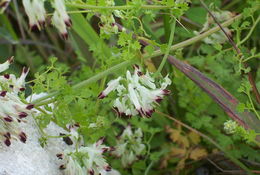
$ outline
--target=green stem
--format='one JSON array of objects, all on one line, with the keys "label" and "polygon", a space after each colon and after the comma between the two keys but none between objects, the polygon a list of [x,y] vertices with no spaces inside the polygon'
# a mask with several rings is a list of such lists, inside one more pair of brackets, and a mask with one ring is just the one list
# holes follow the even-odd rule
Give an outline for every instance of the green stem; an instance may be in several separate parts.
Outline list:
[{"label": "green stem", "polygon": [[[135,62],[135,60],[127,60],[104,71],[92,77],[77,84],[73,86],[73,89],[77,89],[78,88],[83,87],[89,84],[99,80],[105,76],[106,76],[115,72],[118,70],[128,66]],[[221,29],[217,26],[199,35],[172,46],[171,47],[170,51],[171,51],[185,47],[203,39],[216,32],[220,30]],[[55,96],[59,94],[61,92],[57,91],[55,92],[49,93],[49,94],[38,99],[34,101],[32,101],[32,104],[36,104],[34,105],[39,106],[45,105],[51,103],[55,101],[55,99],[48,99]],[[228,20],[221,25],[224,27],[228,27],[226,26],[230,25],[236,20],[242,17],[242,15],[238,15]],[[160,50],[157,50],[150,56],[147,54],[144,55],[144,59],[147,59],[153,57],[159,56],[163,54],[164,53]]]},{"label": "green stem", "polygon": [[260,120],[260,117],[257,111],[256,110],[253,102],[250,94],[250,91],[246,92],[246,93],[249,99],[252,109],[256,115],[259,120]]},{"label": "green stem", "polygon": [[144,175],[148,175],[149,172],[154,163],[154,161],[151,161],[151,162],[146,169]]},{"label": "green stem", "polygon": [[[104,71],[100,73],[95,75],[90,78],[79,83],[71,87],[74,89],[77,89],[83,87],[99,80],[104,77],[117,71],[118,70],[123,68],[129,65],[130,65],[136,61],[134,60],[127,60],[129,61],[125,61]],[[32,101],[32,104],[35,104],[36,106],[40,106],[48,104],[56,100],[54,99],[49,99],[50,98],[55,96],[59,94],[59,91],[57,91],[55,92],[49,93],[49,94],[38,99],[34,101]],[[49,100],[47,100],[48,98]]]},{"label": "green stem", "polygon": [[169,40],[166,52],[165,53],[161,63],[160,63],[159,67],[156,72],[154,76],[156,77],[162,70],[166,62],[170,52],[171,46],[173,42],[175,30],[176,21],[174,18],[171,26],[170,40],[169,38]]},{"label": "green stem", "polygon": [[[98,6],[83,4],[70,3],[66,3],[66,6],[71,7],[83,9],[91,9],[95,10],[100,9],[117,10],[122,10],[133,9],[137,7],[132,5],[115,6]],[[151,10],[155,10],[168,9],[173,8],[168,6],[154,5],[141,5],[140,8],[142,9],[146,9],[146,10],[150,9]]]},{"label": "green stem", "polygon": [[[171,47],[170,51],[176,50],[192,44],[198,41],[202,40],[207,37],[214,33],[219,31],[221,27],[217,26],[207,31],[189,39],[179,43],[172,46]],[[222,27],[226,27],[232,24],[234,21],[239,19],[243,17],[242,16],[241,14],[232,18],[221,24]],[[145,57],[143,58],[151,57],[155,57],[163,55],[163,51],[162,53],[161,50],[156,50],[153,54],[149,56],[148,54],[143,56]]]},{"label": "green stem", "polygon": [[253,32],[255,28],[260,20],[260,16],[259,15],[256,21],[255,21],[249,32],[245,38],[236,45],[238,46],[242,44],[249,39],[249,38]]},{"label": "green stem", "polygon": [[257,58],[260,57],[260,52],[259,54],[253,55],[243,60],[242,61],[242,62],[246,62],[253,58]]}]

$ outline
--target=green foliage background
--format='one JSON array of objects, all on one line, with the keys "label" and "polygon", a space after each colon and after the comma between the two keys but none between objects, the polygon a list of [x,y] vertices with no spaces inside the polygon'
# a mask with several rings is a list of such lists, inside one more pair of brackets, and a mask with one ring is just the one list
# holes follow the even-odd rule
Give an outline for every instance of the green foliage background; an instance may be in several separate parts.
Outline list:
[{"label": "green foliage background", "polygon": [[[176,171],[176,165],[180,159],[172,157],[165,169],[160,169],[160,161],[177,145],[169,139],[169,134],[165,132],[165,126],[168,125],[174,128],[173,122],[156,113],[149,119],[137,117],[126,119],[116,117],[115,113],[111,110],[113,95],[108,97],[101,101],[97,99],[97,95],[104,89],[108,81],[120,75],[124,75],[127,69],[131,69],[131,64],[79,89],[72,88],[72,86],[127,60],[134,60],[150,70],[154,70],[142,60],[142,53],[152,54],[157,47],[164,51],[166,49],[171,30],[170,25],[170,13],[180,21],[176,25],[173,45],[195,36],[194,31],[200,31],[206,21],[207,12],[201,5],[199,1],[195,0],[189,5],[185,3],[177,6],[172,10],[148,10],[140,8],[145,1],[136,0],[128,2],[135,8],[126,10],[124,15],[127,20],[116,19],[121,24],[132,32],[126,33],[121,31],[118,35],[101,33],[98,26],[99,20],[93,13],[76,13],[70,14],[73,25],[69,33],[69,40],[65,41],[60,38],[58,33],[50,24],[43,30],[35,32],[30,31],[27,26],[27,19],[20,3],[18,8],[20,15],[16,15],[13,2],[5,13],[0,15],[0,56],[1,62],[14,54],[15,62],[10,71],[19,74],[23,66],[30,67],[30,73],[27,94],[44,92],[51,93],[55,91],[61,91],[55,98],[57,102],[54,112],[54,117],[44,114],[38,116],[40,127],[44,128],[52,120],[64,128],[68,122],[74,121],[80,123],[81,127],[80,133],[84,136],[85,142],[92,143],[102,136],[106,136],[108,145],[115,145],[115,135],[121,132],[121,128],[129,123],[136,128],[141,128],[144,133],[144,142],[148,148],[147,153],[144,158],[136,162],[128,169],[123,169],[120,165],[120,160],[110,157],[109,161],[114,169],[118,169],[123,174],[129,174],[140,175],[149,170],[149,174],[165,174],[169,173],[192,174],[198,173],[198,168],[205,166],[211,168],[205,157],[198,161],[188,161],[186,169]],[[259,169],[260,156],[259,147],[252,143],[247,143],[240,135],[226,135],[223,129],[223,123],[229,119],[226,113],[203,91],[192,81],[181,72],[166,62],[162,75],[169,74],[173,82],[170,88],[172,92],[161,104],[158,110],[168,114],[207,135],[252,169]],[[237,91],[242,84],[247,82],[246,76],[241,73],[240,63],[236,54],[229,43],[209,45],[200,40],[189,46],[169,52],[179,59],[190,64],[222,86],[240,101],[239,110],[243,111],[250,106],[247,95]],[[213,9],[228,10],[237,14],[243,14],[243,18],[233,23],[229,28],[232,32],[232,37],[237,44],[245,38],[259,16],[259,7],[256,11],[258,0],[244,1],[237,0],[231,1],[214,0],[205,2]],[[257,88],[260,89],[259,53],[260,43],[260,25],[257,24],[249,39],[239,46],[246,58],[255,57],[247,61],[254,76]],[[214,157],[212,151],[216,147],[204,138],[198,146],[204,147],[209,153],[208,157]],[[132,35],[136,35],[150,39],[150,46],[144,47]],[[152,59],[153,64],[158,67],[163,57],[158,56]],[[108,15],[112,11],[104,9],[97,11],[103,15]],[[159,3],[172,7],[172,1],[163,0]],[[256,110],[260,107],[256,102],[253,94],[251,93]],[[97,123],[98,128],[89,128],[89,123]],[[121,0],[117,0],[115,5],[122,5],[126,3]],[[86,3],[96,5],[96,1],[90,0]],[[218,172],[217,168],[212,168],[211,174]],[[105,6],[105,2],[99,1],[98,6]],[[77,8],[68,6],[69,11],[77,10]],[[46,106],[46,110],[51,110]]]}]

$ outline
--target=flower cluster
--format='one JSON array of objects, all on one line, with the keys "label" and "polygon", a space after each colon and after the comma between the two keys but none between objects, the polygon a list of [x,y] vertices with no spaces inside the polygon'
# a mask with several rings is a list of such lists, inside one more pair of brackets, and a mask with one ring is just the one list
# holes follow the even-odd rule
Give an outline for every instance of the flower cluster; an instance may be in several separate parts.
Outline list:
[{"label": "flower cluster", "polygon": [[155,81],[152,77],[148,71],[144,75],[140,69],[138,65],[133,65],[135,70],[133,76],[128,70],[126,73],[126,78],[122,78],[121,76],[116,79],[112,80],[108,82],[107,87],[104,91],[99,94],[98,98],[101,99],[105,98],[109,93],[116,90],[117,92],[117,97],[114,102],[114,108],[119,116],[126,116],[130,117],[139,114],[143,117],[151,117],[154,110],[155,105],[159,103],[163,98],[163,97],[171,92],[165,88],[171,84],[171,80],[167,76],[163,79],[161,81],[157,87]]},{"label": "flower cluster", "polygon": [[8,6],[11,0],[2,0],[0,3],[0,13],[4,12],[5,10]]},{"label": "flower cluster", "polygon": [[[29,24],[31,29],[36,29],[36,28],[40,29],[44,27],[46,18],[46,11],[44,5],[45,0],[23,0],[23,5],[25,9],[25,11],[29,19]],[[66,27],[71,27],[72,23],[66,11],[66,6],[65,8],[64,0],[54,0],[52,4],[53,7],[55,11],[54,12],[52,18],[52,23],[58,30],[63,38],[66,39],[68,38],[68,33]]]},{"label": "flower cluster", "polygon": [[[5,145],[10,146],[12,138],[18,139],[24,143],[26,142],[27,137],[25,133],[19,128],[19,123],[24,122],[26,117],[34,111],[30,110],[33,108],[33,104],[24,104],[19,97],[19,93],[25,90],[25,79],[28,73],[28,69],[24,68],[22,73],[20,77],[16,79],[16,76],[12,74],[5,74],[0,76],[0,114],[1,130],[0,128],[1,135],[4,140]],[[10,65],[13,62],[13,58],[9,58],[4,64],[0,64],[0,73],[1,73],[8,69]]]},{"label": "flower cluster", "polygon": [[64,164],[60,166],[60,169],[63,169],[65,175],[75,175],[73,174],[82,175],[88,174],[91,175],[105,175],[108,173],[107,172],[111,171],[111,168],[104,158],[103,153],[110,151],[111,151],[111,148],[104,145],[101,144],[103,144],[104,138],[99,139],[96,143],[83,147],[83,146],[76,150],[72,151],[64,151],[64,154],[57,154],[57,158],[64,160]]},{"label": "flower cluster", "polygon": [[235,121],[229,120],[225,122],[224,125],[224,129],[227,134],[234,134],[235,133],[237,128],[238,128],[238,125]]},{"label": "flower cluster", "polygon": [[143,134],[140,128],[139,128],[133,132],[131,127],[132,126],[128,125],[123,132],[118,138],[117,140],[117,144],[114,148],[114,149],[111,153],[117,157],[121,157],[121,160],[123,167],[127,167],[133,163],[135,161],[143,154],[145,149],[145,145],[143,143],[142,145],[142,140]]}]

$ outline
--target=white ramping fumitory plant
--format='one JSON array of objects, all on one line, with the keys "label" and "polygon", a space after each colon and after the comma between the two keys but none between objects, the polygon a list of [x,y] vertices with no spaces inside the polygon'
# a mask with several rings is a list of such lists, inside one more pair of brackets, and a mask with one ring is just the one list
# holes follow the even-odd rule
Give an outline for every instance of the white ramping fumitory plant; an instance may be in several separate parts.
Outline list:
[{"label": "white ramping fumitory plant", "polygon": [[122,134],[117,138],[117,144],[114,148],[114,149],[111,153],[117,157],[119,157],[121,158],[121,162],[123,167],[127,167],[131,165],[134,161],[138,160],[141,155],[143,155],[145,149],[145,145],[142,143],[143,139],[142,141],[143,134],[141,128],[139,128],[134,131],[132,129],[130,125],[128,125],[124,130]]},{"label": "white ramping fumitory plant", "polygon": [[[0,76],[0,107],[1,127],[0,132],[6,146],[11,146],[11,139],[18,139],[24,143],[26,142],[27,137],[25,131],[24,133],[20,127],[19,129],[19,123],[27,121],[25,119],[28,115],[33,113],[32,109],[34,105],[23,103],[20,97],[19,98],[19,93],[25,90],[25,78],[28,73],[28,69],[24,68],[20,77],[16,79],[16,76],[12,74],[5,74]],[[7,70],[12,62],[13,62],[13,58],[9,58],[4,64],[0,64],[0,73],[1,73]]]},{"label": "white ramping fumitory plant", "polygon": [[104,138],[100,138],[96,143],[87,145],[88,146],[82,146],[75,150],[71,152],[72,151],[67,151],[65,150],[63,154],[57,154],[57,158],[64,160],[64,165],[63,163],[59,168],[64,170],[65,175],[75,175],[73,174],[82,175],[105,175],[108,173],[107,172],[111,171],[111,168],[104,158],[103,154],[106,152],[111,151],[111,148],[107,146],[103,145]]},{"label": "white ramping fumitory plant", "polygon": [[112,80],[108,82],[107,87],[104,91],[99,94],[98,98],[101,99],[105,98],[109,93],[113,91],[117,91],[117,97],[114,101],[114,105],[113,106],[119,116],[126,116],[130,117],[139,114],[143,117],[151,117],[154,111],[154,107],[162,100],[164,96],[169,94],[171,92],[165,88],[172,83],[168,76],[168,75],[160,82],[158,84],[152,76],[148,71],[144,75],[141,71],[138,65],[134,65],[134,73],[132,76],[129,70],[126,73],[126,78],[121,77],[121,76],[116,79]]}]

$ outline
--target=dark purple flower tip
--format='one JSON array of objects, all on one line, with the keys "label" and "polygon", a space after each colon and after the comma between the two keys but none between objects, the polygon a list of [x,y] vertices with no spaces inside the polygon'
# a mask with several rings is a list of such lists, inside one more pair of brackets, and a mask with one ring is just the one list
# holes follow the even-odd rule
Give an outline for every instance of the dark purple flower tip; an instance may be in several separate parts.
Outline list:
[{"label": "dark purple flower tip", "polygon": [[28,116],[28,114],[24,112],[20,112],[18,116],[19,116],[20,119],[24,118]]},{"label": "dark purple flower tip", "polygon": [[11,143],[10,139],[7,139],[4,141],[5,145],[9,147],[11,144]]},{"label": "dark purple flower tip", "polygon": [[68,33],[62,33],[61,35],[62,39],[67,40],[68,38]]},{"label": "dark purple flower tip", "polygon": [[79,123],[75,123],[74,126],[79,128],[80,126],[80,124]]},{"label": "dark purple flower tip", "polygon": [[105,171],[111,171],[112,167],[111,169],[111,166],[108,165],[104,167]]},{"label": "dark purple flower tip", "polygon": [[0,96],[5,97],[7,93],[7,91],[2,91],[0,94]]},{"label": "dark purple flower tip", "polygon": [[3,118],[5,119],[4,120],[7,122],[12,122],[13,121],[12,117],[8,116]]},{"label": "dark purple flower tip", "polygon": [[23,132],[22,131],[19,135],[20,138],[19,138],[21,142],[25,143],[27,139],[27,137],[25,133]]},{"label": "dark purple flower tip", "polygon": [[20,123],[21,123],[21,120],[19,119],[16,120]]},{"label": "dark purple flower tip", "polygon": [[34,24],[30,25],[30,30],[33,31],[38,31],[39,29],[37,25],[38,24]]},{"label": "dark purple flower tip", "polygon": [[142,110],[142,108],[138,109],[137,110],[140,116],[143,116],[141,117],[145,116],[145,112]]},{"label": "dark purple flower tip", "polygon": [[111,146],[109,151],[115,151],[117,149],[115,147]]},{"label": "dark purple flower tip", "polygon": [[109,151],[111,149],[107,147],[106,148],[102,148],[102,153],[105,153]]},{"label": "dark purple flower tip", "polygon": [[25,89],[24,87],[19,89],[21,92],[26,90]]},{"label": "dark purple flower tip", "polygon": [[56,157],[58,157],[58,159],[63,159],[63,154],[56,154]]},{"label": "dark purple flower tip", "polygon": [[10,77],[10,75],[8,74],[4,74],[4,78],[9,79]]},{"label": "dark purple flower tip", "polygon": [[163,95],[168,95],[172,92],[170,90],[164,89],[163,91]]},{"label": "dark purple flower tip", "polygon": [[59,169],[62,170],[66,169],[65,165],[60,165]]},{"label": "dark purple flower tip", "polygon": [[106,95],[102,92],[98,95],[98,99],[102,99],[106,97]]},{"label": "dark purple flower tip", "polygon": [[138,71],[137,70],[137,74],[139,77],[144,75],[142,72]]},{"label": "dark purple flower tip", "polygon": [[133,66],[134,69],[140,69],[139,65],[135,64]]},{"label": "dark purple flower tip", "polygon": [[10,57],[8,60],[9,64],[12,64],[14,61],[14,56]]},{"label": "dark purple flower tip", "polygon": [[11,139],[11,134],[8,132],[4,134],[4,137],[7,139]]},{"label": "dark purple flower tip", "polygon": [[92,169],[88,171],[90,175],[94,175],[95,173],[93,169]]},{"label": "dark purple flower tip", "polygon": [[26,109],[28,110],[32,110],[30,109],[34,108],[34,104],[31,104],[27,105]]},{"label": "dark purple flower tip", "polygon": [[72,26],[72,22],[70,18],[64,21],[67,27],[71,27]]},{"label": "dark purple flower tip", "polygon": [[14,87],[13,85],[9,85],[9,86],[12,90]]},{"label": "dark purple flower tip", "polygon": [[164,99],[162,97],[158,96],[157,96],[155,100],[158,104],[159,103]]},{"label": "dark purple flower tip", "polygon": [[27,67],[23,67],[22,73],[26,74],[27,72],[28,74],[29,69]]},{"label": "dark purple flower tip", "polygon": [[146,116],[146,117],[150,118],[152,115],[154,111],[152,108],[151,110],[149,110],[145,112]]}]

